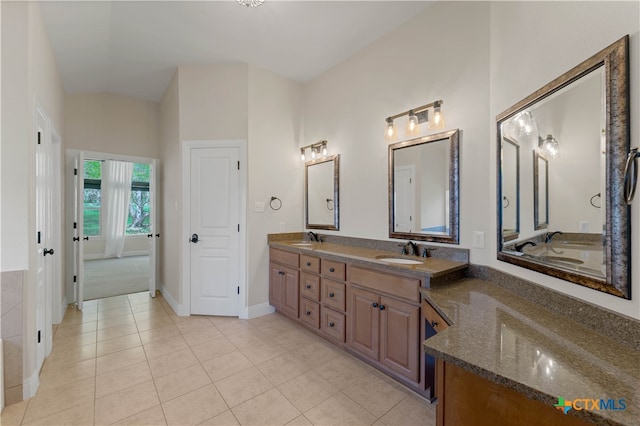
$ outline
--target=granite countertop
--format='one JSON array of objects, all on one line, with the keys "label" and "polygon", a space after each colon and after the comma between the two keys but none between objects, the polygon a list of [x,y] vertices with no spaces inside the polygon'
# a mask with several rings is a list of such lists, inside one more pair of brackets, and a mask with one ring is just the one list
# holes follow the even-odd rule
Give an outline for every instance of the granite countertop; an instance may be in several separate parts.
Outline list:
[{"label": "granite countertop", "polygon": [[[464,270],[468,265],[467,263],[448,259],[431,257],[427,258],[403,255],[389,251],[343,245],[324,242],[319,243],[299,240],[297,241],[275,241],[269,242],[269,247],[284,249],[290,251],[296,251],[302,254],[312,255],[317,254],[333,260],[348,260],[354,263],[402,272],[410,275],[425,276],[436,278],[455,271]],[[403,264],[391,263],[380,259],[386,257],[405,259],[421,262],[418,264]]]},{"label": "granite countertop", "polygon": [[611,399],[616,401],[615,407],[621,408],[617,400],[624,399],[625,410],[571,411],[576,415],[600,424],[625,425],[637,425],[640,418],[640,352],[580,324],[565,316],[550,311],[538,304],[522,298],[487,281],[469,278],[420,290],[423,295],[451,326],[425,341],[424,346],[426,352],[487,379],[504,385],[551,406],[558,403],[558,396],[571,401],[578,399]]}]

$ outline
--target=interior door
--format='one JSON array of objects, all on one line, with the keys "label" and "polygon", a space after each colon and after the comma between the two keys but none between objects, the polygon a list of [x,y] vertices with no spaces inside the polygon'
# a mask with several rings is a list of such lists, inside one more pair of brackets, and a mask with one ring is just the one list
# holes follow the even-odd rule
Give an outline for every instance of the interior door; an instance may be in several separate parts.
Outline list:
[{"label": "interior door", "polygon": [[190,212],[190,298],[192,314],[238,316],[239,284],[239,272],[240,191],[239,147],[199,148],[190,148],[190,188],[189,192]]},{"label": "interior door", "polygon": [[75,220],[76,228],[74,231],[74,238],[76,238],[76,244],[74,244],[75,274],[76,280],[74,284],[75,292],[75,301],[79,310],[83,310],[84,274],[84,243],[85,239],[84,232],[84,163],[85,157],[84,152],[80,152],[77,157],[76,168],[77,172],[74,179],[76,192],[75,209]]},{"label": "interior door", "polygon": [[416,232],[414,221],[415,195],[414,184],[415,180],[414,176],[415,172],[413,167],[409,166],[396,167],[394,173],[394,195],[395,199],[394,224],[394,232]]},{"label": "interior door", "polygon": [[160,236],[159,232],[157,208],[158,208],[157,196],[158,170],[158,160],[154,160],[151,164],[149,188],[150,196],[150,232],[148,235],[150,243],[149,244],[149,290],[151,297],[156,297],[157,286],[156,282],[157,246],[157,240]]}]

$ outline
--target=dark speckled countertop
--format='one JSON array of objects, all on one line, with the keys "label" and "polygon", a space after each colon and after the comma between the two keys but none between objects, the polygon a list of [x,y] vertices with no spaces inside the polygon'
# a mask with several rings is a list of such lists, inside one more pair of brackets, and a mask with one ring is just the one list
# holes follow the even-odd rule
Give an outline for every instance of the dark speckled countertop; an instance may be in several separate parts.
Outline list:
[{"label": "dark speckled countertop", "polygon": [[551,406],[558,402],[558,396],[567,400],[584,399],[625,399],[626,410],[579,411],[572,413],[598,424],[640,425],[640,352],[578,323],[567,317],[549,310],[487,281],[469,278],[421,290],[423,295],[451,326],[424,342],[426,352],[487,379],[504,385]]},{"label": "dark speckled countertop", "polygon": [[[288,251],[296,251],[302,254],[313,255],[321,255],[325,258],[344,261],[348,260],[353,263],[367,266],[416,276],[437,278],[456,271],[462,271],[469,265],[465,262],[433,257],[425,258],[414,256],[408,256],[388,251],[368,248],[348,246],[324,242],[320,243],[314,243],[306,241],[270,241],[269,247],[284,249]],[[421,262],[417,264],[401,264],[391,263],[380,259],[386,257],[405,259]]]}]

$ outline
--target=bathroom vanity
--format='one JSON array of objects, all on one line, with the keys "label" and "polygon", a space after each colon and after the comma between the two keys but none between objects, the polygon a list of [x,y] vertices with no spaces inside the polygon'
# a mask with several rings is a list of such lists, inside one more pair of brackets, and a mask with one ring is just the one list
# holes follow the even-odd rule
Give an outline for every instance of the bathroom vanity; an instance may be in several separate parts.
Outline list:
[{"label": "bathroom vanity", "polygon": [[433,284],[460,279],[467,266],[467,262],[440,258],[426,258],[403,256],[396,252],[328,243],[313,243],[306,241],[270,241],[270,303],[276,310],[401,382],[417,392],[429,398],[435,397],[431,382],[434,371],[428,371],[422,346],[426,331],[426,325],[422,318],[420,290]]}]

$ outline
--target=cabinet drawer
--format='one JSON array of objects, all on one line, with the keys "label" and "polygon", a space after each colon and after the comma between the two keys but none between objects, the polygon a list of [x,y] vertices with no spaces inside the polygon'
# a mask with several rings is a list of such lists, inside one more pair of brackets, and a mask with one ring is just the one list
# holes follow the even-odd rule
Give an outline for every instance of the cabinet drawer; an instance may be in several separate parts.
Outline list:
[{"label": "cabinet drawer", "polygon": [[299,267],[299,255],[296,253],[289,252],[277,249],[271,248],[270,251],[270,259],[272,262],[276,262],[297,268]]},{"label": "cabinet drawer", "polygon": [[335,281],[329,279],[323,278],[322,281],[322,301],[324,305],[330,306],[336,309],[344,312],[346,309],[346,286],[344,283]]},{"label": "cabinet drawer", "polygon": [[341,281],[345,281],[346,273],[345,275],[346,267],[345,263],[326,260],[323,260],[321,267],[322,273],[323,275],[328,276]]},{"label": "cabinet drawer", "polygon": [[310,256],[306,255],[301,255],[300,262],[300,266],[301,270],[310,272],[315,273],[320,273],[320,258]]},{"label": "cabinet drawer", "polygon": [[416,302],[420,303],[420,293],[419,295],[420,280],[401,276],[383,273],[372,270],[351,266],[349,274],[349,281],[354,284],[374,290],[392,295]]},{"label": "cabinet drawer", "polygon": [[320,307],[319,303],[313,302],[305,299],[301,299],[300,304],[300,317],[303,322],[312,327],[318,329],[320,328]]},{"label": "cabinet drawer", "polygon": [[342,343],[346,342],[345,341],[345,334],[346,326],[345,315],[331,310],[332,309],[322,309],[322,329],[325,334],[330,337]]},{"label": "cabinet drawer", "polygon": [[320,276],[302,272],[301,275],[300,288],[300,292],[301,296],[312,300],[318,302],[320,301]]},{"label": "cabinet drawer", "polygon": [[429,324],[434,328],[437,333],[445,329],[449,326],[447,323],[435,310],[427,301],[423,300],[422,303],[422,311],[423,315]]}]

